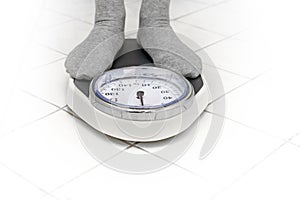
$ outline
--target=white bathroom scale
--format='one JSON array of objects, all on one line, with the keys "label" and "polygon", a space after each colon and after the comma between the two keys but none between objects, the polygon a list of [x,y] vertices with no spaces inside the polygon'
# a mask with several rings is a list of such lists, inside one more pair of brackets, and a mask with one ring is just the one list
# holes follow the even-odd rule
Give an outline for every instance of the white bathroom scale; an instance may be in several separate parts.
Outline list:
[{"label": "white bathroom scale", "polygon": [[186,78],[181,75],[169,70],[155,67],[151,58],[137,43],[135,39],[127,39],[116,57],[111,69],[96,77],[92,81],[69,79],[67,95],[67,105],[76,115],[99,132],[116,138],[129,141],[144,142],[158,141],[174,136],[183,132],[192,125],[208,105],[210,98],[209,91],[205,79],[200,75],[196,78]]}]

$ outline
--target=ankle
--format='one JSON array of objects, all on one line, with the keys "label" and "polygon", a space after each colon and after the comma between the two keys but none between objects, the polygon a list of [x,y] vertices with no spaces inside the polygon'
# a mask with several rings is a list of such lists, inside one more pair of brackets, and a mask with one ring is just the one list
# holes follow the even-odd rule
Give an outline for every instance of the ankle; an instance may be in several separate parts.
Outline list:
[{"label": "ankle", "polygon": [[151,28],[152,27],[169,27],[170,25],[170,20],[166,18],[162,17],[140,17],[140,21],[139,26],[140,28],[147,27]]},{"label": "ankle", "polygon": [[125,24],[125,17],[121,19],[110,19],[108,18],[104,19],[100,19],[96,21],[95,20],[94,28],[99,28],[112,31],[113,32],[124,32]]}]

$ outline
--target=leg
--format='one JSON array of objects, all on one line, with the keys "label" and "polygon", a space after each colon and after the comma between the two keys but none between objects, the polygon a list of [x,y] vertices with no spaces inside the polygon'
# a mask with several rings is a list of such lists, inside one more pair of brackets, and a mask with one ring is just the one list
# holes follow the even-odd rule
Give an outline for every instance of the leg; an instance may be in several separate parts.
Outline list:
[{"label": "leg", "polygon": [[96,6],[95,24],[93,29],[87,38],[72,51],[68,56],[65,65],[67,71],[73,78],[90,80],[98,74],[103,72],[110,67],[113,61],[115,56],[119,50],[122,46],[124,41],[124,34],[125,12],[124,0],[95,0]]},{"label": "leg", "polygon": [[201,72],[202,68],[202,64],[201,60],[191,49],[181,42],[179,38],[178,38],[170,25],[169,12],[170,0],[143,0],[141,9],[140,14],[140,28],[138,34],[138,41],[141,46],[148,52],[153,59],[156,66],[166,68],[180,73],[187,77],[196,78]]}]

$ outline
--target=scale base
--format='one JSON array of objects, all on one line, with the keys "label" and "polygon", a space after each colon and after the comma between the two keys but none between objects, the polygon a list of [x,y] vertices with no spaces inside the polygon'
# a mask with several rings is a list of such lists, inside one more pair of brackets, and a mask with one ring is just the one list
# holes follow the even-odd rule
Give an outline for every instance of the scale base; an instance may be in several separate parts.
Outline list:
[{"label": "scale base", "polygon": [[[171,118],[162,120],[146,121],[138,121],[121,119],[104,113],[95,108],[91,103],[89,99],[89,86],[91,81],[69,79],[69,82],[67,94],[67,106],[79,117],[91,126],[100,132],[116,138],[129,141],[144,142],[149,142],[162,140],[176,135],[183,132],[192,125],[192,124],[201,114],[208,105],[210,101],[210,96],[205,79],[200,76],[194,79],[188,79],[194,87],[195,93],[195,98],[192,106],[181,114]],[[114,62],[112,69],[130,66],[149,65],[153,65],[153,62],[151,58],[144,50],[140,48],[135,40],[125,40],[124,45],[117,56],[117,58]]]}]

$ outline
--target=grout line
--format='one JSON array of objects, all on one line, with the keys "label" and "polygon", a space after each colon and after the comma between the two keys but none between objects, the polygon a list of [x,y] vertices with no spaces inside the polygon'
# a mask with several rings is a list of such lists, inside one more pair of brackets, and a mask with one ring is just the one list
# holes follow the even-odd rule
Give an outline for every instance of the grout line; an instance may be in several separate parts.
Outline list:
[{"label": "grout line", "polygon": [[17,131],[18,130],[19,130],[28,126],[52,115],[62,110],[65,110],[63,109],[67,106],[60,107],[50,102],[39,97],[34,95],[29,92],[22,89],[20,89],[20,91],[37,99],[41,100],[41,101],[51,105],[57,108],[57,109],[41,117],[29,122],[25,124],[15,128],[5,134],[1,135],[0,139],[1,138],[5,137],[9,134],[11,134]]},{"label": "grout line", "polygon": [[225,119],[233,122],[245,127],[253,130],[257,132],[259,132],[269,137],[280,140],[284,142],[288,141],[288,139],[286,139],[276,136],[272,135],[271,133],[261,129],[259,129],[255,127],[250,126],[241,122],[225,116],[223,116],[217,113],[212,112],[205,110],[204,112],[221,117]]},{"label": "grout line", "polygon": [[82,19],[78,17],[75,17],[73,16],[62,12],[51,8],[48,8],[48,10],[53,12],[64,16],[67,17],[71,18],[71,19],[79,21],[90,25],[94,25],[94,23],[89,22]]},{"label": "grout line", "polygon": [[39,197],[39,200],[43,200],[48,197],[50,197],[55,200],[62,200],[60,199],[59,198],[52,194],[45,194],[47,195],[43,195],[40,199]]},{"label": "grout line", "polygon": [[228,1],[230,0],[225,0],[217,3],[209,4],[207,4],[206,3],[199,1],[201,2],[197,2],[200,3],[205,4],[208,6],[203,8],[202,8],[198,10],[191,12],[175,18],[172,20],[177,20],[185,17],[189,15],[191,15],[201,11],[205,10],[209,8],[218,6],[224,3],[230,2]]},{"label": "grout line", "polygon": [[66,104],[65,106],[61,107],[61,109],[64,109],[68,107]]},{"label": "grout line", "polygon": [[26,178],[22,175],[16,171],[10,168],[5,164],[1,162],[0,161],[0,165],[1,165],[14,174],[20,178],[34,187],[45,194],[45,196],[48,195],[52,196],[52,194],[40,187],[38,185]]},{"label": "grout line", "polygon": [[135,145],[133,144],[130,145],[126,147],[120,151],[116,153],[108,158],[106,158],[103,162],[102,160],[101,165],[105,164],[106,162],[114,158],[127,150],[133,147]]},{"label": "grout line", "polygon": [[71,110],[72,109],[68,110],[68,108],[68,106],[66,106],[63,108],[67,108],[67,109],[63,109],[63,111],[76,118],[77,119],[83,121],[81,122],[86,122],[84,121]]},{"label": "grout line", "polygon": [[63,57],[59,58],[48,63],[40,65],[34,67],[30,70],[28,71],[31,71],[36,70],[41,68],[52,64],[60,61],[65,59],[67,57]]},{"label": "grout line", "polygon": [[220,191],[216,193],[212,199],[214,199],[223,192],[227,190],[232,187],[232,186],[236,184],[242,179],[249,173],[252,171],[264,162],[274,154],[280,150],[281,148],[287,144],[288,144],[288,141],[286,141],[280,145],[272,151],[259,161],[254,164],[254,165],[244,172],[238,177],[231,182],[231,183],[226,186]]},{"label": "grout line", "polygon": [[21,129],[25,128],[33,124],[50,116],[60,111],[61,110],[63,109],[61,108],[58,109],[41,117],[27,123],[13,129],[6,133],[2,134],[1,134],[0,138],[3,138],[9,135],[13,134],[17,131]]},{"label": "grout line", "polygon": [[252,82],[252,79],[251,79],[249,80],[248,80],[245,82],[235,87],[227,92],[226,92],[215,99],[208,103],[208,106],[212,105],[214,103],[223,98],[227,95],[235,91],[251,82]]},{"label": "grout line", "polygon": [[224,69],[220,67],[210,64],[206,63],[203,63],[204,67],[208,67],[217,69],[218,70],[226,72],[236,76],[240,76],[238,77],[246,79],[248,80],[252,78],[247,76],[246,76],[233,72],[226,69]]},{"label": "grout line", "polygon": [[[287,144],[288,144],[290,139],[286,141],[280,145],[274,150],[268,154],[266,156],[256,163],[241,175],[240,178],[244,177],[247,174],[258,166],[270,157],[275,153],[281,149],[281,148]],[[237,179],[239,179],[238,177]]]},{"label": "grout line", "polygon": [[31,93],[30,92],[23,89],[20,89],[20,91],[24,92],[24,93],[36,98],[44,102],[60,109],[63,108],[49,101],[42,98]]},{"label": "grout line", "polygon": [[230,118],[225,116],[223,116],[217,113],[215,113],[205,110],[204,112],[221,117],[225,119],[233,122],[240,125],[255,131],[263,134],[269,137],[275,139],[283,141],[281,142],[286,142],[290,140],[288,139],[282,138],[278,136],[274,135],[273,135],[269,132],[261,129],[255,128],[257,127],[250,126],[241,122]]},{"label": "grout line", "polygon": [[228,35],[221,34],[221,33],[210,30],[199,26],[193,25],[195,24],[190,24],[185,22],[176,20],[172,20],[171,22],[175,22],[180,23],[185,25],[190,26],[194,28],[199,29],[206,32],[214,34],[225,37],[228,37]]},{"label": "grout line", "polygon": [[43,47],[53,51],[57,53],[63,54],[64,56],[68,56],[68,54],[54,48],[50,47],[45,44],[41,43],[38,43],[39,45]]},{"label": "grout line", "polygon": [[290,141],[289,143],[288,141],[289,144],[300,148],[300,145],[297,144]]},{"label": "grout line", "polygon": [[212,42],[212,43],[205,46],[199,49],[195,50],[196,54],[197,53],[201,51],[206,49],[207,48],[217,44],[224,41],[231,39],[242,32],[243,31],[245,30],[240,30],[242,31],[239,31],[231,35],[227,36],[226,36],[223,38],[214,42]]},{"label": "grout line", "polygon": [[[110,160],[111,159],[112,159],[128,149],[130,149],[132,146],[133,145],[129,146],[120,151],[108,158],[94,166],[90,168],[76,176],[62,184],[56,187],[52,190],[49,192],[52,193],[63,187],[68,184],[78,179],[84,175],[94,170],[100,166],[103,166],[105,163],[106,162]],[[99,162],[99,160],[95,160],[98,162]]]},{"label": "grout line", "polygon": [[[136,146],[134,145],[139,144],[139,142],[132,142],[123,140],[119,140],[122,142],[130,146]],[[115,139],[117,139],[116,137]]]},{"label": "grout line", "polygon": [[290,138],[289,143],[290,144],[295,146],[300,147],[300,145],[296,143],[292,142],[293,139],[299,136],[300,136],[300,133],[298,133],[294,135]]},{"label": "grout line", "polygon": [[56,191],[68,184],[79,178],[84,175],[92,171],[97,168],[97,167],[101,165],[99,162],[98,164],[97,164],[81,173],[78,175],[72,178],[60,185],[51,190],[50,193],[51,194]]},{"label": "grout line", "polygon": [[[172,18],[171,20],[177,21],[178,20],[185,17],[196,13],[207,9],[211,7],[213,7],[213,5],[207,5],[206,3],[206,6],[202,8],[198,9],[194,11],[189,12],[180,16]],[[199,4],[200,6],[200,3]]]},{"label": "grout line", "polygon": [[226,95],[227,95],[233,92],[246,85],[253,81],[262,76],[270,70],[266,70],[268,71],[265,71],[252,78],[249,80],[248,80],[240,85],[234,88],[222,95],[217,98],[208,104],[208,106],[211,105],[222,98]]},{"label": "grout line", "polygon": [[[180,168],[185,171],[194,175],[199,175],[195,173],[194,172],[183,167],[172,161],[170,161],[158,155],[148,151],[149,150],[145,150],[144,148],[137,146],[134,145],[133,147],[145,152],[160,159],[165,161],[170,164]],[[201,178],[202,178],[206,179],[205,178],[201,176]]]},{"label": "grout line", "polygon": [[27,123],[21,126],[17,127],[11,131],[10,132],[10,133],[15,132],[20,129],[22,129],[28,126],[30,126],[30,125],[35,123],[48,117],[60,111],[62,109],[58,109],[50,113],[48,113],[48,114],[37,119]]},{"label": "grout line", "polygon": [[[74,20],[75,19],[71,18],[67,20],[53,25],[48,26],[43,28],[44,27],[39,27],[35,28],[38,30],[36,31],[40,31],[43,32],[48,31],[52,29],[56,29],[55,28],[67,23],[74,21]],[[53,12],[54,11],[48,10],[45,11]],[[58,14],[57,12],[56,14]]]}]

